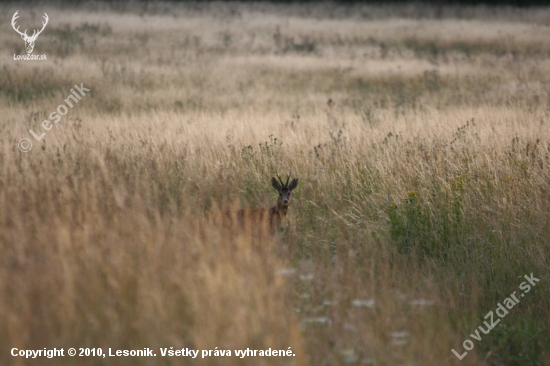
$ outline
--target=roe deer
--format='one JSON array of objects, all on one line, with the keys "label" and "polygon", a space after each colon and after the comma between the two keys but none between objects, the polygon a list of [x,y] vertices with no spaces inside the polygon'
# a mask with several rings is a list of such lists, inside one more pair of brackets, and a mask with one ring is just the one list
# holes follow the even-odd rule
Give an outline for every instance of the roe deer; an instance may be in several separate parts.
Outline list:
[{"label": "roe deer", "polygon": [[264,208],[256,209],[239,209],[237,215],[240,224],[243,226],[249,225],[260,226],[255,228],[261,230],[262,226],[268,224],[271,235],[275,235],[287,213],[288,208],[292,191],[297,187],[298,179],[294,178],[289,184],[290,177],[289,173],[285,184],[279,175],[277,173],[278,180],[273,177],[271,181],[273,187],[279,194],[279,195],[276,205],[268,209]]}]

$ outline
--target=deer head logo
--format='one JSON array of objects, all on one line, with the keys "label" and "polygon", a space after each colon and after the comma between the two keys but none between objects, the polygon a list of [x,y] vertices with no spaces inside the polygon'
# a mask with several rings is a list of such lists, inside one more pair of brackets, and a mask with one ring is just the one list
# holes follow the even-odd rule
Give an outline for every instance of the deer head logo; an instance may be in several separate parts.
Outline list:
[{"label": "deer head logo", "polygon": [[25,43],[25,47],[28,54],[32,53],[34,48],[35,42],[37,38],[45,28],[47,24],[49,19],[46,12],[44,16],[45,22],[41,23],[44,25],[40,31],[34,30],[32,36],[29,36],[26,34],[27,30],[23,32],[19,31],[19,25],[16,29],[16,20],[19,16],[18,15],[18,11],[16,11],[12,18],[11,24],[14,30],[19,34],[20,34]]}]

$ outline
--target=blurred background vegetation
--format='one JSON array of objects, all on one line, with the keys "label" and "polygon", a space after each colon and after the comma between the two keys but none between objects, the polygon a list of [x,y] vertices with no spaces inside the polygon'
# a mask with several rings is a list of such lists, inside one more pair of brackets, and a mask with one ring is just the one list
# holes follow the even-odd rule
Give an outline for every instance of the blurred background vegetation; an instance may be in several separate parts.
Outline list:
[{"label": "blurred background vegetation", "polygon": [[[547,284],[550,249],[550,8],[430,3],[108,2],[0,4],[0,106],[2,110],[0,144],[0,247],[0,315],[0,358],[3,364],[32,364],[9,354],[10,348],[83,347],[130,349],[166,347],[204,349],[289,348],[298,356],[291,359],[218,357],[201,361],[206,364],[389,365],[548,365],[550,344],[550,291]],[[224,224],[224,215],[241,207],[270,207],[277,199],[268,181],[277,172],[300,178],[288,215],[276,238],[250,236]],[[450,349],[463,353],[463,343],[485,321],[484,316],[517,289],[530,273],[542,280],[459,362]],[[23,41],[11,28],[10,19],[18,8],[25,28],[40,26],[42,12],[47,12],[51,21],[36,43],[34,54],[47,54],[48,62],[15,62],[12,55],[25,53]],[[40,142],[33,139],[28,130],[41,131],[41,124],[64,101],[74,84],[92,89]],[[133,364],[191,364],[195,361],[157,357],[131,360]],[[105,364],[103,359],[63,359],[68,364]],[[16,146],[21,138],[31,138],[33,149],[24,154]],[[108,364],[128,364],[118,358]]]}]

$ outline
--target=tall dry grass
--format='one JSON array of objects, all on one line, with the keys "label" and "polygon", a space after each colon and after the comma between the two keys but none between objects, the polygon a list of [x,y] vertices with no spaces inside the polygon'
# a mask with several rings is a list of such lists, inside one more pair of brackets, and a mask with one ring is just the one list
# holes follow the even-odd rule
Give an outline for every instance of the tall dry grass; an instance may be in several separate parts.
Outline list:
[{"label": "tall dry grass", "polygon": [[[0,267],[0,359],[3,364],[45,364],[49,361],[10,357],[10,348],[97,347],[119,349],[154,348],[158,358],[63,358],[48,363],[79,364],[205,364],[548,365],[550,292],[548,288],[550,141],[548,9],[434,7],[418,4],[405,7],[320,5],[118,3],[69,6],[50,4],[32,8],[38,14],[46,10],[51,22],[37,42],[35,53],[47,53],[49,62],[13,62],[11,54],[23,52],[23,43],[8,25],[14,6],[2,5],[0,104],[2,110],[0,168],[0,228],[2,259]],[[269,178],[289,171],[300,179],[288,215],[275,239],[262,230],[254,236],[227,224],[226,212],[242,207],[270,207],[276,200]],[[453,354],[484,320],[531,272],[542,281],[460,362]],[[71,87],[82,82],[92,90],[40,141],[33,140],[28,131],[41,131],[41,122],[65,100]],[[232,350],[233,356],[195,360],[160,357],[160,347]],[[289,349],[297,355],[291,358],[236,358],[234,349]],[[17,142],[27,136],[34,142],[31,152],[19,152]],[[20,6],[21,22],[31,25],[30,7]]]}]

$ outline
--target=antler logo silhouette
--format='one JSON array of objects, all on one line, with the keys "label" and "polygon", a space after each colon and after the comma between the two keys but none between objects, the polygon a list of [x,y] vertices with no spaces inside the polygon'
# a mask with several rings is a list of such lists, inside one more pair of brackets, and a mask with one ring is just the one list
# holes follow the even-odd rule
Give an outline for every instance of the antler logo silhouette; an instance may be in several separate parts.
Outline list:
[{"label": "antler logo silhouette", "polygon": [[32,53],[34,48],[35,42],[37,38],[45,28],[47,24],[49,19],[46,12],[44,16],[45,22],[41,23],[44,25],[40,31],[34,30],[32,36],[29,36],[26,34],[27,30],[23,32],[19,31],[19,25],[16,29],[16,20],[19,16],[18,15],[18,11],[16,11],[12,18],[11,24],[14,30],[19,34],[20,34],[25,43],[25,47],[28,54]]}]

